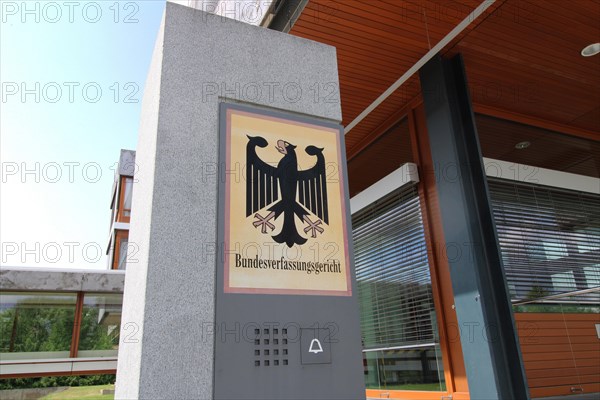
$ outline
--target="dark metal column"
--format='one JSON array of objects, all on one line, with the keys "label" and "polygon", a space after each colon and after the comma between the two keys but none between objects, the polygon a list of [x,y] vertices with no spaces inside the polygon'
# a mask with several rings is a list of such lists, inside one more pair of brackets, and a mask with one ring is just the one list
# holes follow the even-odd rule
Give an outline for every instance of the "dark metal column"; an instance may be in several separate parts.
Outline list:
[{"label": "dark metal column", "polygon": [[497,238],[489,197],[489,193],[466,78],[462,57],[458,55],[448,61],[438,56],[427,63],[420,71],[420,76],[440,206],[444,235],[446,243],[440,244],[448,256],[457,317],[461,332],[460,337],[471,398],[479,400],[490,399],[504,400],[529,398],[527,385]]}]

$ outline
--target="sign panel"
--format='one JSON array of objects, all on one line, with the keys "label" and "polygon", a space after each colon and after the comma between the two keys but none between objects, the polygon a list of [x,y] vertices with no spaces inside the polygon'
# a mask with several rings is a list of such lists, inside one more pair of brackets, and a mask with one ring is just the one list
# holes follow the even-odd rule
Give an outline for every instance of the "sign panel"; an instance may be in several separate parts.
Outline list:
[{"label": "sign panel", "polygon": [[224,148],[225,160],[220,206],[224,207],[222,237],[224,248],[224,292],[229,293],[292,294],[346,296],[351,296],[351,279],[343,172],[341,136],[343,132],[340,125],[297,116],[293,114],[267,111],[240,105],[221,104],[221,144]]}]

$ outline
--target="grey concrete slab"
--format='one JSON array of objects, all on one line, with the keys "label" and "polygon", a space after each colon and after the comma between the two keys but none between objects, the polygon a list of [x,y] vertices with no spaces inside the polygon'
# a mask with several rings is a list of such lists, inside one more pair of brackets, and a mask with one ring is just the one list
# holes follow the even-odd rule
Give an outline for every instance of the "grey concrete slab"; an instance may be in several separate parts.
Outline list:
[{"label": "grey concrete slab", "polygon": [[82,291],[89,292],[112,293],[123,293],[124,287],[125,272],[113,270],[78,270],[39,268],[16,268],[2,267],[0,270],[0,289],[3,291],[52,291],[75,292]]},{"label": "grey concrete slab", "polygon": [[142,368],[142,337],[145,327],[144,320],[145,316],[147,285],[150,251],[150,241],[154,183],[154,160],[156,156],[156,141],[159,112],[159,98],[161,79],[164,33],[164,15],[156,42],[143,97],[136,162],[137,170],[134,179],[132,198],[132,214],[128,242],[134,244],[139,251],[136,257],[137,262],[128,264],[125,282],[125,290],[121,324],[121,331],[117,369],[118,373],[115,398],[128,399],[140,399],[140,391]]},{"label": "grey concrete slab", "polygon": [[120,152],[120,156],[118,164],[118,175],[127,176],[133,176],[135,172],[135,156],[136,152],[132,150],[122,149]]},{"label": "grey concrete slab", "polygon": [[117,399],[209,399],[213,398],[214,352],[214,337],[207,334],[206,327],[215,323],[215,248],[217,229],[217,190],[219,102],[239,102],[269,109],[290,111],[302,115],[312,115],[328,121],[341,121],[335,48],[285,34],[249,25],[167,2],[165,15],[157,40],[144,96],[136,161],[138,167],[134,187],[130,239],[139,249],[136,264],[128,263],[124,300],[116,395]]}]

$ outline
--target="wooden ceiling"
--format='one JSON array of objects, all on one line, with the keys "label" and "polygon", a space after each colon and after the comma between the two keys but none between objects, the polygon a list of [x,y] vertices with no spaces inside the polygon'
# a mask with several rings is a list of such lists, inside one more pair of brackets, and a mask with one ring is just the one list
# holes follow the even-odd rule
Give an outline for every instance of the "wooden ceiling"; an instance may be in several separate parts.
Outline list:
[{"label": "wooden ceiling", "polygon": [[[462,3],[445,0],[437,5],[433,2],[383,1],[341,0],[310,0],[290,32],[292,34],[331,45],[337,48],[343,118],[343,126],[347,125],[428,51],[430,47],[439,41],[478,5],[478,0]],[[376,109],[346,136],[346,145],[349,150],[374,131],[390,116],[419,94],[420,90],[417,76],[414,77]],[[425,22],[427,17],[429,31],[429,42]]]},{"label": "wooden ceiling", "polygon": [[[536,118],[586,131],[588,136],[600,138],[600,55],[585,58],[580,55],[581,49],[591,43],[600,41],[600,0],[551,1],[499,0],[478,18],[455,40],[441,52],[446,56],[463,53],[474,105]],[[310,0],[290,33],[337,47],[343,117],[343,124],[347,125],[476,7],[482,1],[422,0],[375,0],[367,2],[362,0]],[[351,156],[390,126],[390,121],[399,119],[398,111],[417,98],[421,89],[416,74],[346,135],[347,152]]]},{"label": "wooden ceiling", "polygon": [[472,89],[473,102],[532,116],[591,131],[600,132],[600,55],[592,57],[582,57],[580,53],[585,46],[600,41],[600,2],[588,0],[562,1],[538,1],[508,0],[483,22],[459,42],[449,53],[458,52],[463,54],[469,82]]}]

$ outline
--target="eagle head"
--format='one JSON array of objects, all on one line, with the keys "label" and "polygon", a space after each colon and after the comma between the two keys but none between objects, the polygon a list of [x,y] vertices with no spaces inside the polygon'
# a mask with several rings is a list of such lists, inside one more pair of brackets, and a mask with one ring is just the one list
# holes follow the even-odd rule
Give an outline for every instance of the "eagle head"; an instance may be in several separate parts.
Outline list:
[{"label": "eagle head", "polygon": [[277,143],[276,147],[278,151],[282,154],[288,154],[288,150],[293,150],[297,147],[286,141],[282,140],[278,140]]}]

